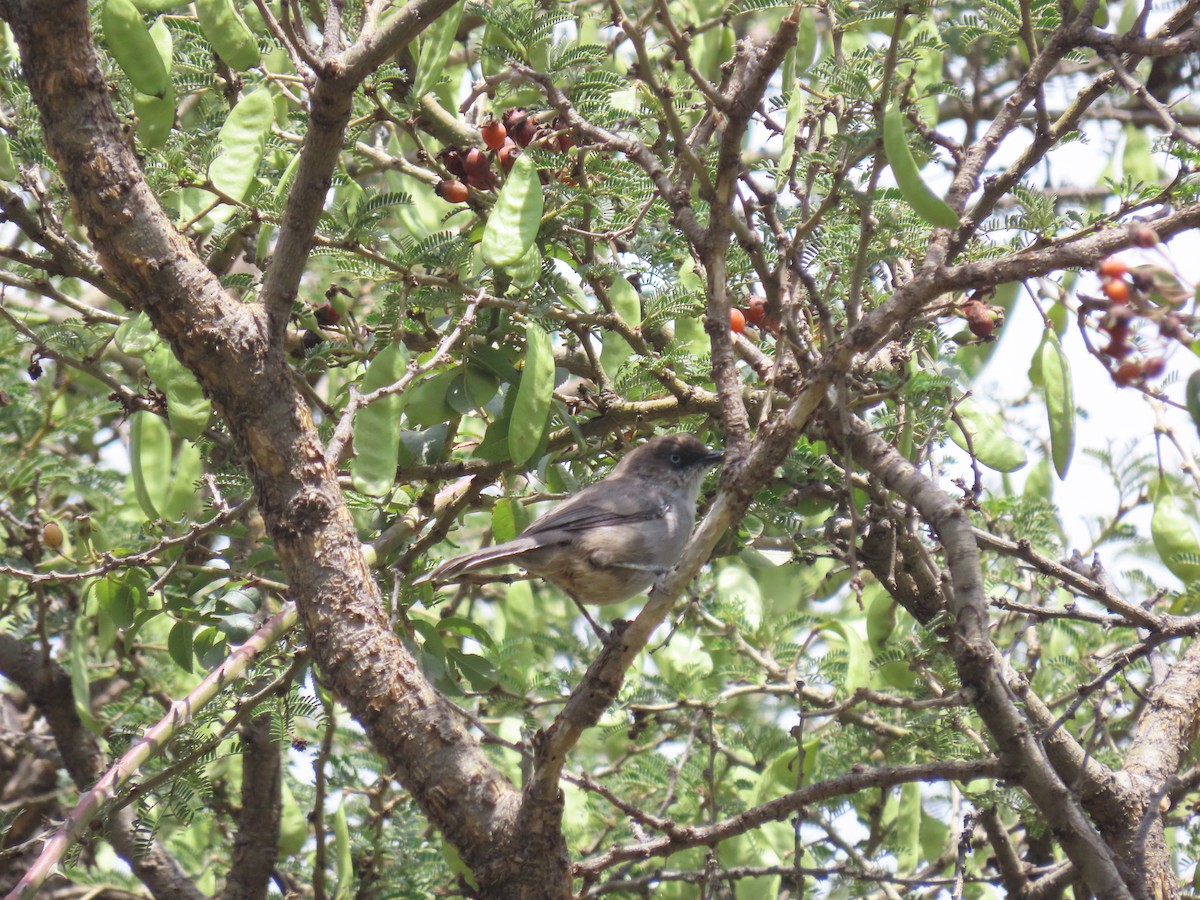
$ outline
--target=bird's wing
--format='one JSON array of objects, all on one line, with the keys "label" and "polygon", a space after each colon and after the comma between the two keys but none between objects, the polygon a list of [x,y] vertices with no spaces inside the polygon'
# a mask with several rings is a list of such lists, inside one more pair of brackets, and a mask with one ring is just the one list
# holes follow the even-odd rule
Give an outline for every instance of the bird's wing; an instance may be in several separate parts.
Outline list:
[{"label": "bird's wing", "polygon": [[[669,506],[657,491],[631,488],[627,491],[614,491],[611,479],[588,488],[539,517],[522,533],[521,537],[533,537],[555,531],[575,532],[598,527],[636,523],[664,518],[669,513]],[[603,485],[607,488],[602,491],[592,490]]]}]

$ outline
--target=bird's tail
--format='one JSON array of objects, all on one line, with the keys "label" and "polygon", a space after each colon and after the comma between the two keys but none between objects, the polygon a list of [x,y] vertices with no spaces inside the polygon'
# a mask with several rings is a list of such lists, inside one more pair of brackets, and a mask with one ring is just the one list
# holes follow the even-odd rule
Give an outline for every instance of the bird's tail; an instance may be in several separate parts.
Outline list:
[{"label": "bird's tail", "polygon": [[513,563],[520,564],[520,558],[540,545],[533,538],[518,538],[511,541],[485,548],[453,558],[442,563],[416,580],[413,585],[451,581],[463,575],[482,569]]}]

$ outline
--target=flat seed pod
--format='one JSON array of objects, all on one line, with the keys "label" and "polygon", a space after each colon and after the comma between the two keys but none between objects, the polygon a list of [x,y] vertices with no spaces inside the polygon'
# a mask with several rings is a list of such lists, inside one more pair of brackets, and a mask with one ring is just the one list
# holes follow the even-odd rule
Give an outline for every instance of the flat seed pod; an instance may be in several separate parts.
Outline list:
[{"label": "flat seed pod", "polygon": [[936,227],[955,229],[959,224],[958,215],[924,183],[906,140],[903,117],[898,103],[893,103],[886,110],[883,121],[883,135],[885,152],[901,194],[919,216]]},{"label": "flat seed pod", "polygon": [[170,87],[170,78],[159,51],[138,10],[131,0],[107,0],[100,15],[109,51],[136,90],[144,94],[160,97],[165,97]]},{"label": "flat seed pod", "polygon": [[973,453],[978,462],[988,468],[1001,472],[1015,471],[1026,465],[1027,457],[1024,447],[1005,433],[1003,420],[995,414],[985,410],[968,398],[958,404],[957,411],[971,437],[970,448],[962,431],[953,421],[947,425],[949,438],[959,447]]},{"label": "flat seed pod", "polygon": [[[369,496],[381,497],[390,491],[395,481],[400,441],[401,415],[406,397],[402,394],[393,394],[382,398],[359,410],[354,419],[353,436],[355,455],[350,467],[352,482],[356,490]],[[408,364],[407,350],[397,343],[389,343],[371,361],[363,377],[362,392],[367,393],[394,383],[404,375]]]},{"label": "flat seed pod", "polygon": [[196,9],[201,28],[212,47],[225,63],[235,70],[242,71],[257,65],[260,60],[260,52],[253,32],[235,9],[231,0],[196,0]]},{"label": "flat seed pod", "polygon": [[263,157],[274,114],[273,100],[269,89],[262,87],[242,97],[230,113],[218,135],[220,153],[210,164],[209,177],[216,188],[239,201],[247,199],[251,192],[258,167]]},{"label": "flat seed pod", "polygon": [[1053,330],[1048,330],[1039,349],[1041,380],[1047,411],[1051,442],[1051,453],[1055,468],[1060,479],[1065,478],[1072,458],[1075,440],[1075,408],[1072,379],[1068,362],[1057,337]]},{"label": "flat seed pod", "polygon": [[554,386],[554,357],[549,335],[537,324],[530,322],[526,324],[527,347],[524,370],[517,388],[517,394],[508,432],[510,458],[518,465],[523,465],[531,459],[541,443],[548,421]]},{"label": "flat seed pod", "polygon": [[1200,579],[1200,542],[1188,518],[1180,507],[1165,479],[1160,479],[1155,492],[1151,529],[1152,540],[1156,550],[1164,565],[1187,585]]},{"label": "flat seed pod", "polygon": [[526,154],[518,156],[497,198],[484,231],[481,245],[482,261],[494,268],[510,268],[517,265],[533,245],[540,226],[544,203],[541,184],[532,158]]}]

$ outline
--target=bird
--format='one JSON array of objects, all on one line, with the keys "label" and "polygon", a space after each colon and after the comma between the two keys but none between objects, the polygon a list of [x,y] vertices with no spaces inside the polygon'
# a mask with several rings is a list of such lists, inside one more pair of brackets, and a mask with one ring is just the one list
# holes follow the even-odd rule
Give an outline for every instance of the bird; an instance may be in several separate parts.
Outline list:
[{"label": "bird", "polygon": [[691,433],[677,433],[655,437],[626,454],[606,477],[576,493],[541,515],[515,539],[454,557],[421,576],[414,584],[449,582],[483,569],[513,564],[562,588],[576,603],[587,618],[592,619],[582,604],[601,605],[625,601],[647,590],[678,561],[694,527],[698,497],[707,471],[722,460],[723,452],[710,449]]}]

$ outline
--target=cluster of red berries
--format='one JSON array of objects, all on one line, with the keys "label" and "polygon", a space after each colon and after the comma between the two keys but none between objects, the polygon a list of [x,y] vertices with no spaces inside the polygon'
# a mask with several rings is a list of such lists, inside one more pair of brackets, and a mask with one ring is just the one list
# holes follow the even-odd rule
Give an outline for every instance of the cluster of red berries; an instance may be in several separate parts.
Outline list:
[{"label": "cluster of red berries", "polygon": [[[1143,266],[1132,268],[1123,260],[1108,256],[1097,265],[1104,300],[1094,299],[1089,306],[1103,310],[1097,328],[1107,336],[1107,344],[1098,351],[1111,362],[1110,372],[1114,381],[1121,386],[1142,382],[1162,375],[1165,369],[1163,350],[1138,358],[1131,358],[1135,349],[1130,340],[1136,321],[1141,319],[1156,325],[1160,338],[1188,345],[1195,339],[1176,310],[1194,294],[1189,287],[1181,283],[1177,275],[1159,267]],[[1136,236],[1138,245],[1147,248],[1157,247],[1157,236],[1149,226],[1141,225]]]},{"label": "cluster of red berries", "polygon": [[435,188],[437,195],[448,202],[455,203],[465,202],[469,196],[469,187],[481,191],[493,189],[498,185],[492,165],[493,159],[498,162],[503,172],[507,174],[522,149],[537,141],[540,145],[566,153],[574,146],[573,140],[564,132],[558,131],[559,121],[555,120],[553,131],[547,131],[524,107],[506,110],[500,119],[491,118],[479,128],[484,148],[474,147],[469,148],[447,147],[438,154],[438,159],[453,178],[441,181]]},{"label": "cluster of red berries", "polygon": [[774,334],[778,332],[779,328],[778,322],[767,314],[767,299],[760,295],[751,295],[746,299],[744,309],[735,307],[730,310],[730,327],[732,332],[739,334],[744,333],[747,323],[757,328],[764,328]]}]

